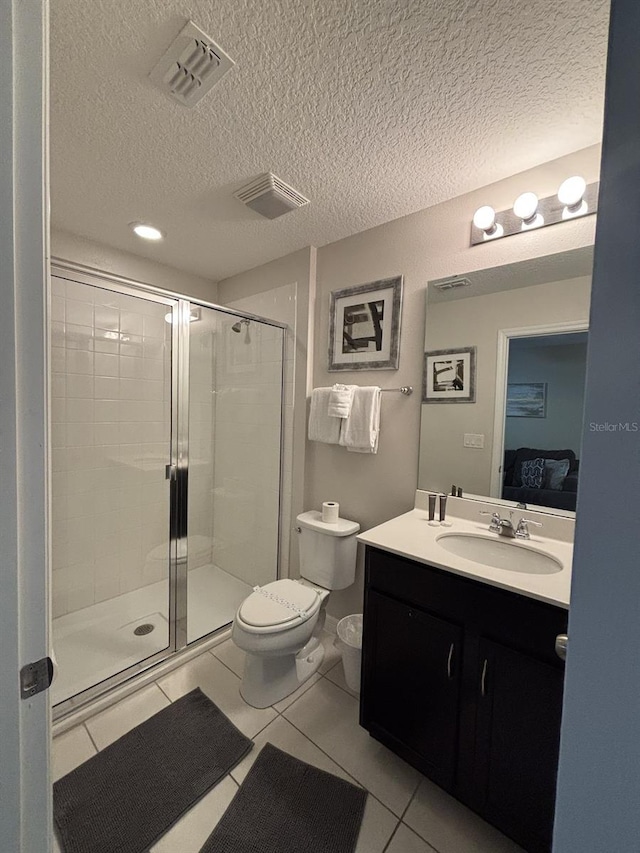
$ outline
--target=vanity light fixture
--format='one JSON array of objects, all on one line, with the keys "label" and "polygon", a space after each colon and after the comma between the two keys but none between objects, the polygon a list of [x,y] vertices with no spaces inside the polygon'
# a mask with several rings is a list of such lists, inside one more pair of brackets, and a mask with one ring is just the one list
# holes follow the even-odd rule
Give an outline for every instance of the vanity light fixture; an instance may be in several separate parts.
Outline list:
[{"label": "vanity light fixture", "polygon": [[496,223],[496,213],[493,207],[487,205],[477,209],[473,218],[473,222],[476,228],[482,231],[484,240],[493,239],[503,236],[504,232],[502,226]]},{"label": "vanity light fixture", "polygon": [[540,227],[544,224],[544,217],[538,212],[539,202],[538,196],[532,192],[524,192],[515,201],[513,207],[513,214],[521,220],[521,229],[524,230]]},{"label": "vanity light fixture", "polygon": [[140,222],[133,222],[129,224],[136,235],[146,240],[157,241],[163,239],[163,233],[158,229],[148,224]]},{"label": "vanity light fixture", "polygon": [[584,197],[587,187],[586,181],[580,176],[572,176],[564,181],[561,185],[558,192],[558,199],[564,207],[562,215],[564,219],[568,219],[583,215],[587,213],[588,207]]},{"label": "vanity light fixture", "polygon": [[595,213],[597,209],[599,182],[587,183],[581,176],[575,175],[565,180],[560,186],[557,195],[539,198],[536,193],[529,191],[521,193],[516,199],[511,209],[499,211],[488,205],[484,205],[477,209],[473,217],[471,228],[471,246],[491,240],[513,235]]}]

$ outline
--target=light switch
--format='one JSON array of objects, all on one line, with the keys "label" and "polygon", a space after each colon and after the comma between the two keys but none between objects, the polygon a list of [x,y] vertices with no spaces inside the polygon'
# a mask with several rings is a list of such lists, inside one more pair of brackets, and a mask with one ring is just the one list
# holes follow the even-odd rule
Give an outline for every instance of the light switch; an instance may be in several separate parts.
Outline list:
[{"label": "light switch", "polygon": [[484,449],[484,440],[485,438],[484,434],[464,434],[463,441],[463,446],[469,448],[480,449]]}]

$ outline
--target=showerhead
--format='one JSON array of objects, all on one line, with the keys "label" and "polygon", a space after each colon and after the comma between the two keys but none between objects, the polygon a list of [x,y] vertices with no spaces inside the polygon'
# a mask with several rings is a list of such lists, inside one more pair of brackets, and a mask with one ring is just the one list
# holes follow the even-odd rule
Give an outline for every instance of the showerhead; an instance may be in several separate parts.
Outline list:
[{"label": "showerhead", "polygon": [[237,322],[233,324],[231,328],[233,332],[237,333],[241,332],[243,326],[249,326],[249,319],[242,319]]}]

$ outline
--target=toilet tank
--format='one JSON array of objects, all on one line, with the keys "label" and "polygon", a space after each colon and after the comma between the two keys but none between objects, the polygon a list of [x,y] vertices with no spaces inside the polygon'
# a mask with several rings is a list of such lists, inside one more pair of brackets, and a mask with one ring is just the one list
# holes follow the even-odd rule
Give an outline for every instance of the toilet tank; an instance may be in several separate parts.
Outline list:
[{"label": "toilet tank", "polygon": [[354,582],[355,575],[357,544],[356,535],[361,527],[358,523],[341,518],[335,523],[326,523],[322,521],[322,514],[318,511],[308,511],[297,516],[301,577],[326,589],[335,590],[346,588]]}]

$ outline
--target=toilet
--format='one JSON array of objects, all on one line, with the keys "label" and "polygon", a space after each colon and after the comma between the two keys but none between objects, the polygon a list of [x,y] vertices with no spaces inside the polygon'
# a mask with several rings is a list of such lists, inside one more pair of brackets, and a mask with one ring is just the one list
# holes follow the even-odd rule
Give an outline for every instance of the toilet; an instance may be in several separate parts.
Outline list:
[{"label": "toilet", "polygon": [[308,511],[297,516],[301,576],[299,580],[281,579],[257,588],[239,606],[234,619],[232,631],[233,642],[247,654],[240,692],[246,702],[256,708],[265,708],[290,695],[318,669],[324,657],[324,648],[319,638],[325,622],[327,600],[331,590],[346,588],[354,582],[356,561],[358,523],[341,518],[336,523],[324,523],[320,511]]}]

